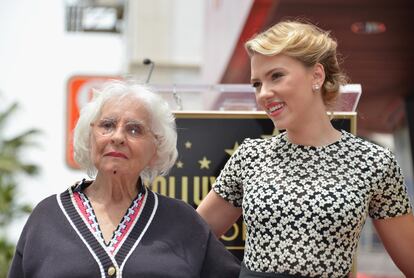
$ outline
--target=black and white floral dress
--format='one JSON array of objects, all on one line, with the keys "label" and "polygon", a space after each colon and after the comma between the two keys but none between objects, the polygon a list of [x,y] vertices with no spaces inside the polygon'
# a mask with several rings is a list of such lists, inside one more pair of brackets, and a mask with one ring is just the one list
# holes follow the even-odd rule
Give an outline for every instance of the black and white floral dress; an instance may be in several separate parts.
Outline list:
[{"label": "black and white floral dress", "polygon": [[342,130],[342,135],[339,141],[324,147],[316,147],[296,145],[289,142],[286,133],[267,139],[246,139],[229,160],[212,188],[226,200],[238,207],[242,207],[244,220],[247,226],[247,234],[244,258],[244,263],[250,271],[293,274],[314,277],[342,277],[350,272],[359,237],[367,215],[375,219],[381,219],[406,214],[412,211],[401,171],[392,153],[388,150],[363,140]]}]

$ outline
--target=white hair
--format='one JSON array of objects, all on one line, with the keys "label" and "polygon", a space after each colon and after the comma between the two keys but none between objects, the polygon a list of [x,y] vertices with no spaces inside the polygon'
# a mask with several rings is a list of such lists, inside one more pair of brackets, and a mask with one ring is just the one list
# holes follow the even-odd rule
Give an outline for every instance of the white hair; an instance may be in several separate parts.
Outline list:
[{"label": "white hair", "polygon": [[163,98],[156,94],[148,87],[127,81],[112,80],[105,83],[101,89],[95,90],[92,100],[83,107],[80,112],[80,116],[74,131],[73,145],[74,147],[74,158],[81,168],[86,170],[88,175],[92,178],[96,175],[97,170],[91,159],[90,148],[91,123],[97,120],[105,103],[115,100],[117,101],[127,97],[133,97],[142,102],[149,115],[150,120],[149,127],[155,136],[156,140],[157,156],[156,160],[152,167],[147,167],[139,174],[143,180],[151,182],[156,176],[167,174],[170,169],[174,164],[178,155],[176,146],[177,142],[177,136],[175,118],[170,109],[168,104]]}]

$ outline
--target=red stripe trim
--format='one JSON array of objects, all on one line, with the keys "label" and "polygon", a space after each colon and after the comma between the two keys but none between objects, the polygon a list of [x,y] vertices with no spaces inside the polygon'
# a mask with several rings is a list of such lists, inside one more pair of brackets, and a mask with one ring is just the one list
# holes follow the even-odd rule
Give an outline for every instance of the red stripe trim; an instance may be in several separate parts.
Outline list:
[{"label": "red stripe trim", "polygon": [[138,216],[142,206],[143,201],[145,197],[145,194],[143,194],[141,198],[138,201],[138,202],[137,206],[133,209],[134,211],[135,212],[131,215],[130,216],[130,220],[125,223],[126,225],[125,229],[121,230],[121,234],[118,238],[117,236],[117,243],[113,246],[114,248],[113,254],[115,252],[125,236],[126,236],[128,232],[131,228],[135,221],[135,220]]},{"label": "red stripe trim", "polygon": [[93,223],[94,222],[89,219],[89,214],[86,210],[86,209],[85,205],[84,205],[79,193],[77,192],[73,192],[73,196],[77,205],[77,206],[84,218],[89,224],[89,226],[92,230],[91,226]]}]

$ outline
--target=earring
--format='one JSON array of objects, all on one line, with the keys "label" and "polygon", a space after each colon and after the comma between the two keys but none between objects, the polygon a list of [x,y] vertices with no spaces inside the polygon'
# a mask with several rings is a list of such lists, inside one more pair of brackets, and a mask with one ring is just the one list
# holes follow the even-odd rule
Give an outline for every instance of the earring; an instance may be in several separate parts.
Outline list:
[{"label": "earring", "polygon": [[312,89],[314,92],[318,92],[320,90],[320,86],[318,84],[314,84],[312,87]]}]

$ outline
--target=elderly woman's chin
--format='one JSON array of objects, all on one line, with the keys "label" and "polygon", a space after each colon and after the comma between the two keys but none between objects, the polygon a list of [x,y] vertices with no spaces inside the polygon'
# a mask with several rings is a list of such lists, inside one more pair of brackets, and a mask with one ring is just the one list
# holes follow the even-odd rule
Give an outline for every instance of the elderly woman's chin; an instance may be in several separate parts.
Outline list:
[{"label": "elderly woman's chin", "polygon": [[131,167],[129,167],[124,163],[116,161],[107,161],[109,162],[100,163],[97,165],[95,165],[98,175],[105,175],[122,174],[120,175],[135,173],[140,173],[136,171],[139,169],[131,169]]},{"label": "elderly woman's chin", "polygon": [[121,167],[111,166],[113,167],[105,167],[101,169],[98,169],[98,174],[113,175],[121,175],[125,173],[126,171]]}]

